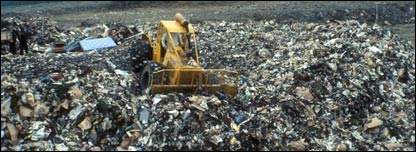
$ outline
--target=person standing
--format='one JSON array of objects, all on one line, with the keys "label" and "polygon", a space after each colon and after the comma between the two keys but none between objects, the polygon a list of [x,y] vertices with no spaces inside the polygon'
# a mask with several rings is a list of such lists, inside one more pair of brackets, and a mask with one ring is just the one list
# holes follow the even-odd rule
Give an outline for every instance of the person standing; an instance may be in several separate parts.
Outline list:
[{"label": "person standing", "polygon": [[23,55],[25,50],[26,54],[28,54],[27,36],[27,32],[25,31],[23,27],[21,27],[20,30],[19,40],[20,44],[20,55]]},{"label": "person standing", "polygon": [[18,34],[16,30],[13,28],[11,32],[12,37],[12,41],[9,43],[10,47],[10,51],[12,54],[16,54],[16,42]]}]

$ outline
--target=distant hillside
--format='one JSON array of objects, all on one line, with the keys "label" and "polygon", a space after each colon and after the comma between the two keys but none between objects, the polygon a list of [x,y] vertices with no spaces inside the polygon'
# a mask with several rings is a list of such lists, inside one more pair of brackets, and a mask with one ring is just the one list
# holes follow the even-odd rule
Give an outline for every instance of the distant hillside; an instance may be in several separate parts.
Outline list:
[{"label": "distant hillside", "polygon": [[[19,6],[28,5],[32,5],[44,3],[59,3],[63,1],[1,1],[1,7]],[[151,2],[152,1],[111,1],[112,4],[121,5],[140,4],[138,5]]]},{"label": "distant hillside", "polygon": [[30,5],[44,3],[55,3],[60,1],[1,1],[1,6],[4,7],[17,6],[26,5]]}]

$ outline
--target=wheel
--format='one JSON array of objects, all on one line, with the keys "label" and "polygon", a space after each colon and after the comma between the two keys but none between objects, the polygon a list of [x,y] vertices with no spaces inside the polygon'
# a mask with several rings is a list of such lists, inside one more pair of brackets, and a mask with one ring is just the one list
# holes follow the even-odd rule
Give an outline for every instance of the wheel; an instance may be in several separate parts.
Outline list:
[{"label": "wheel", "polygon": [[145,64],[144,61],[148,60],[152,60],[152,53],[153,55],[149,42],[146,40],[140,40],[136,42],[133,42],[131,47],[130,48],[131,65],[133,71],[136,73],[141,71]]},{"label": "wheel", "polygon": [[151,64],[150,62],[146,64],[142,70],[141,69],[139,81],[140,89],[144,90],[150,87],[153,77],[153,69]]}]

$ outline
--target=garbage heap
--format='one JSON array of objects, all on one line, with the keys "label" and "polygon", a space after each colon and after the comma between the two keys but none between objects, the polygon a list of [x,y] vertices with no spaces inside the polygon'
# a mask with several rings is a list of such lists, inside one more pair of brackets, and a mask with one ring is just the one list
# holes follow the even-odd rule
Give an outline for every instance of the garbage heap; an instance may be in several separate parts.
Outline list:
[{"label": "garbage heap", "polygon": [[61,43],[66,45],[70,45],[72,43],[89,38],[101,38],[110,37],[114,40],[116,44],[120,44],[124,43],[126,39],[138,33],[143,32],[142,28],[135,25],[127,25],[120,23],[109,23],[92,25],[88,24],[87,25],[82,22],[79,27],[72,27],[65,29],[59,26],[56,21],[51,20],[47,17],[31,17],[27,18],[17,17],[8,17],[1,20],[1,26],[2,30],[16,30],[20,32],[22,30],[27,31],[27,35],[29,36],[29,44],[31,51],[44,53],[48,53],[53,52],[53,47],[54,43]]},{"label": "garbage heap", "polygon": [[220,92],[209,94],[203,92],[192,94],[174,93],[150,95],[137,91],[137,78],[130,67],[128,48],[123,47],[73,54],[34,53],[30,56],[17,56],[7,55],[1,56],[1,150],[180,150],[415,150],[415,50],[409,42],[377,24],[360,23],[354,20],[338,21],[323,23],[308,23],[304,22],[281,24],[273,20],[249,21],[244,23],[207,21],[194,24],[196,31],[200,31],[198,41],[202,66],[208,68],[222,68],[239,70],[239,94],[233,97]]}]

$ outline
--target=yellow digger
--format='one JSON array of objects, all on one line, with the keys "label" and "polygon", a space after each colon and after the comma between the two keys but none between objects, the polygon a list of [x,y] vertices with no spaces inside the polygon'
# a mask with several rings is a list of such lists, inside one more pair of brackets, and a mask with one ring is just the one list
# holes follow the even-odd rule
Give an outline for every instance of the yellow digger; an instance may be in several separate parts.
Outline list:
[{"label": "yellow digger", "polygon": [[162,20],[159,22],[155,40],[147,33],[142,35],[140,39],[132,43],[130,53],[133,70],[139,78],[138,82],[140,89],[150,92],[152,94],[174,92],[187,92],[204,91],[215,92],[219,91],[234,96],[238,93],[238,72],[222,69],[205,69],[200,66],[199,59],[199,52],[196,42],[195,31],[191,24],[179,13],[177,13],[174,21]]}]

